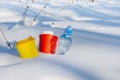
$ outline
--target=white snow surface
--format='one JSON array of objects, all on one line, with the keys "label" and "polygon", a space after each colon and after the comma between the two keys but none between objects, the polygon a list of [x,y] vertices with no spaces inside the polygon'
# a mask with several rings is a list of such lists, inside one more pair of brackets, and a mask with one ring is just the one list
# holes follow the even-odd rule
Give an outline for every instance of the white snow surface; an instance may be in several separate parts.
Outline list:
[{"label": "white snow surface", "polygon": [[[18,1],[20,0],[1,0],[0,3],[0,27],[4,32],[9,41],[9,42],[18,41],[28,37],[30,35],[34,37],[35,38],[37,47],[38,47],[39,41],[39,36],[43,31],[47,30],[54,31],[54,33],[58,36],[60,36],[63,32],[64,28],[70,25],[73,27],[72,42],[72,46],[71,46],[69,51],[64,55],[60,55],[54,54],[55,55],[42,54],[39,52],[40,55],[38,57],[30,59],[23,59],[19,57],[18,53],[15,48],[11,51],[6,44],[6,42],[0,31],[0,79],[3,80],[120,80],[120,13],[120,7],[119,3],[113,4],[112,2],[112,4],[108,2],[95,2],[93,3],[85,1],[74,1],[72,4],[72,0],[37,0],[33,3],[29,0],[27,4],[25,0]],[[26,7],[26,4],[30,6],[26,15],[25,21],[25,25],[21,25],[19,24]],[[38,13],[40,13],[39,17],[37,18],[36,22],[33,22],[33,20]],[[45,5],[46,7],[47,8],[43,9]],[[117,1],[120,2],[119,0]]]}]

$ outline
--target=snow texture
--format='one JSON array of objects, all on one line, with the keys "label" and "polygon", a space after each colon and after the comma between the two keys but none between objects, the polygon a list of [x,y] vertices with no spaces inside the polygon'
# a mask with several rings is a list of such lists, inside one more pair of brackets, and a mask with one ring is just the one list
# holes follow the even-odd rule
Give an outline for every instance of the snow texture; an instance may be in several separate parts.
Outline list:
[{"label": "snow texture", "polygon": [[[0,34],[0,79],[3,80],[120,80],[120,5],[120,1],[118,0],[118,2],[114,0],[114,2],[110,1],[109,2],[104,0],[94,2],[94,3],[82,0],[80,0],[72,2],[72,0],[36,0],[33,4],[31,0],[26,1],[28,0],[0,0],[0,27],[4,32],[8,40],[11,44],[14,44],[14,41],[18,41],[23,39],[29,36],[30,35],[34,37],[36,41],[37,46],[38,48],[39,40],[39,34],[46,30],[54,31],[54,33],[58,36],[60,36],[63,32],[64,28],[70,25],[73,27],[72,41],[73,41],[69,51],[64,55],[48,55],[42,54],[40,53],[39,57],[30,59],[20,59],[19,54],[15,48],[11,50],[9,48],[6,43],[6,41],[2,35],[1,31]],[[23,15],[25,11],[27,6],[26,5],[30,6],[26,14],[24,24],[21,24],[21,20],[23,19]]]}]

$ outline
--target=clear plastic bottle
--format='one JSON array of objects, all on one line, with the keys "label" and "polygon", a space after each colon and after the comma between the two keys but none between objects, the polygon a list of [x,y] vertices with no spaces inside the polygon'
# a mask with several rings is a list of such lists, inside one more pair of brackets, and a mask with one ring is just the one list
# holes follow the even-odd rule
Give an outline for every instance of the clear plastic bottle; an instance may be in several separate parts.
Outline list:
[{"label": "clear plastic bottle", "polygon": [[72,28],[73,27],[69,26],[64,30],[64,33],[59,37],[58,42],[57,49],[56,50],[56,54],[64,55],[69,49],[72,43],[72,39],[71,36],[72,32]]}]

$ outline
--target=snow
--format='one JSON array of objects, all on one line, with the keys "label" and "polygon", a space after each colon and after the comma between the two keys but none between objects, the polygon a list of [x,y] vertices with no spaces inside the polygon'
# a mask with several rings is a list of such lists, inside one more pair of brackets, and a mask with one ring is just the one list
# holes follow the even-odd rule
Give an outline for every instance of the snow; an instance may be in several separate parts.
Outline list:
[{"label": "snow", "polygon": [[[69,51],[64,55],[53,55],[43,54],[39,52],[39,56],[35,58],[29,59],[24,59],[20,58],[18,53],[16,49],[11,50],[7,47],[6,42],[4,38],[0,32],[0,76],[1,80],[57,80],[120,80],[120,57],[119,59],[120,53],[120,16],[119,11],[120,13],[120,7],[118,3],[117,4],[109,3],[101,1],[101,2],[90,3],[82,1],[74,2],[75,3],[70,2],[67,0],[62,0],[58,1],[58,0],[49,1],[38,0],[34,3],[33,3],[29,0],[30,9],[28,10],[27,15],[25,19],[25,25],[20,25],[20,21],[22,18],[23,12],[25,11],[26,5],[25,7],[26,1],[24,0],[21,2],[11,0],[12,2],[11,4],[8,0],[3,1],[1,0],[0,3],[0,27],[4,32],[9,41],[13,44],[14,41],[18,41],[28,37],[30,35],[34,37],[36,41],[37,46],[38,48],[39,40],[39,36],[43,31],[48,30],[54,31],[54,33],[58,36],[62,34],[65,27],[69,25],[73,27],[72,41],[73,41]],[[40,12],[40,15],[34,23],[33,20]],[[46,6],[45,10],[44,6]]]}]

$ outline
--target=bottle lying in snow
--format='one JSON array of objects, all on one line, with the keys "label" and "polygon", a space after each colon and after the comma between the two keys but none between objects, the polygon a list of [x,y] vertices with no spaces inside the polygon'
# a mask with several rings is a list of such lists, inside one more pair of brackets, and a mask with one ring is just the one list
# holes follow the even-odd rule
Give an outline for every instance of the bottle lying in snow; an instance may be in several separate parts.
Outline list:
[{"label": "bottle lying in snow", "polygon": [[72,32],[72,28],[73,27],[69,26],[64,30],[64,33],[59,37],[58,42],[57,49],[56,50],[56,54],[64,55],[69,49],[72,43],[72,39],[71,36]]}]

